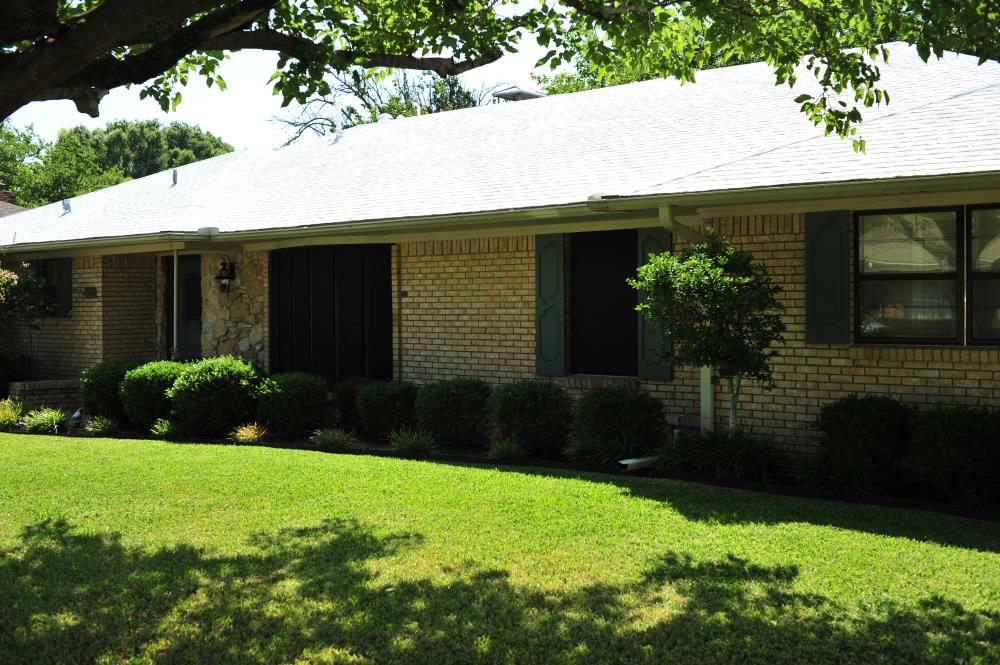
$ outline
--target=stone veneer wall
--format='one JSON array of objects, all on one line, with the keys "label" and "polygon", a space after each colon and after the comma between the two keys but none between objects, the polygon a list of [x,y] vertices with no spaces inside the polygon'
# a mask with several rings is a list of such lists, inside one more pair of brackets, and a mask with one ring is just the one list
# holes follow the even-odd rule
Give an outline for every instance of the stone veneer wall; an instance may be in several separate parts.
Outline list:
[{"label": "stone veneer wall", "polygon": [[215,278],[220,266],[223,254],[202,254],[202,353],[205,357],[231,354],[246,359],[267,372],[268,366],[268,326],[269,254],[265,251],[250,251],[226,255],[236,264],[236,278],[228,293],[220,293]]},{"label": "stone veneer wall", "polygon": [[[799,214],[722,218],[711,222],[736,244],[753,251],[783,288],[781,298],[786,307],[786,340],[775,360],[775,389],[768,391],[752,384],[744,387],[740,419],[759,433],[771,434],[790,449],[806,452],[814,446],[812,425],[822,404],[854,392],[887,394],[916,405],[961,403],[1000,406],[1000,350],[988,348],[806,345],[804,337],[805,257],[804,218]],[[402,243],[394,254],[396,377],[420,383],[460,376],[477,376],[494,382],[534,377],[534,238],[528,236],[471,240]],[[672,381],[641,381],[625,378],[572,376],[555,379],[575,394],[591,386],[610,381],[634,382],[663,399],[668,413],[686,426],[697,426],[699,415],[699,381],[696,369],[676,368]],[[728,404],[725,385],[716,390],[716,424],[725,426]],[[675,251],[684,244],[675,240]]]}]

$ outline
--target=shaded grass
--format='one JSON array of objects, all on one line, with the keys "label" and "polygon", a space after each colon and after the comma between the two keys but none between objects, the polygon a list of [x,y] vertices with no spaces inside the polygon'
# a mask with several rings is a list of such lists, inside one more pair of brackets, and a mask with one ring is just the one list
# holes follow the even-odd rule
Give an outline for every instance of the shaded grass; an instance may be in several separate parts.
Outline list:
[{"label": "shaded grass", "polygon": [[521,472],[380,458],[246,447],[0,435],[0,663],[97,662],[174,663],[395,662],[457,663],[1000,662],[1000,525],[926,513],[767,496],[669,481],[557,472]]}]

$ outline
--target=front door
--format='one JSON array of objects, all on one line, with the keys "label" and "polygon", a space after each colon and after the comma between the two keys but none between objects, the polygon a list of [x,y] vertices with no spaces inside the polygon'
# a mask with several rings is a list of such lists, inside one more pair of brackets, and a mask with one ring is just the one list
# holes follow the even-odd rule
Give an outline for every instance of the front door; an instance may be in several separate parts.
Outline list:
[{"label": "front door", "polygon": [[201,357],[202,300],[201,293],[201,255],[183,255],[178,258],[178,278],[177,311],[178,315],[177,338],[176,345],[174,340],[173,303],[174,280],[173,275],[173,257],[164,257],[164,271],[166,275],[166,290],[165,307],[168,353],[176,347],[176,357],[180,359],[189,359]]}]

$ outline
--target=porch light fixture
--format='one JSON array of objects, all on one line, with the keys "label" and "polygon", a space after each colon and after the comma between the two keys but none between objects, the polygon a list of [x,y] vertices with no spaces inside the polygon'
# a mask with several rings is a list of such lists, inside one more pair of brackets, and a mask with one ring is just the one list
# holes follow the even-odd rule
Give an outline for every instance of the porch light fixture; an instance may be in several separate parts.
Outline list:
[{"label": "porch light fixture", "polygon": [[236,276],[236,272],[235,265],[228,256],[223,256],[220,268],[215,277],[215,280],[221,293],[228,293],[232,284]]}]

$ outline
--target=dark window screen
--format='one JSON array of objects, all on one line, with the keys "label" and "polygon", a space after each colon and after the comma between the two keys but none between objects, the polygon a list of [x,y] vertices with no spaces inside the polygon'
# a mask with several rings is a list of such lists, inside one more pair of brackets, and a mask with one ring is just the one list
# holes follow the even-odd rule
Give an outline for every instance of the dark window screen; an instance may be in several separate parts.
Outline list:
[{"label": "dark window screen", "polygon": [[637,376],[638,341],[637,332],[637,292],[626,283],[626,279],[635,275],[637,264],[637,234],[635,230],[578,233],[570,235],[570,360],[573,373],[630,376]]}]

